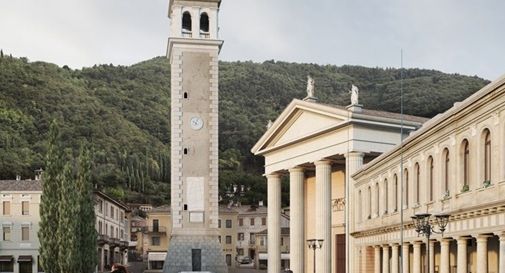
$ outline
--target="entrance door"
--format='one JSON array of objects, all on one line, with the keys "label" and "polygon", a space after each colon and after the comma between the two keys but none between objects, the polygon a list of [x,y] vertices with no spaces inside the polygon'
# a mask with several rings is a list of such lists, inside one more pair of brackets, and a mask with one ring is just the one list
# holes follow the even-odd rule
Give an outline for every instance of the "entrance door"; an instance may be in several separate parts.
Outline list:
[{"label": "entrance door", "polygon": [[19,272],[22,273],[32,273],[32,262],[19,262]]},{"label": "entrance door", "polygon": [[345,273],[345,265],[346,261],[345,252],[345,234],[336,234],[336,241],[335,239],[336,247],[336,273]]},{"label": "entrance door", "polygon": [[201,249],[192,249],[192,271],[201,271]]}]

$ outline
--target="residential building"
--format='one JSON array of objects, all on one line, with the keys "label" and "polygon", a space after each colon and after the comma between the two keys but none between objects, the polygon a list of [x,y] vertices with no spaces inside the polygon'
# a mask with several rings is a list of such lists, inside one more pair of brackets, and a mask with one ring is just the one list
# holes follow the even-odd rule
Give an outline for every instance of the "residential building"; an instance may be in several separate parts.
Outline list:
[{"label": "residential building", "polygon": [[237,256],[237,219],[238,213],[234,207],[220,205],[219,209],[219,213],[218,228],[220,233],[219,240],[221,244],[226,263],[228,267],[236,266]]},{"label": "residential building", "polygon": [[[242,258],[249,257],[253,262],[258,260],[256,239],[256,235],[260,232],[264,231],[267,227],[267,207],[263,206],[263,202],[259,202],[258,205],[241,205],[233,208],[238,212],[237,241],[237,260],[240,262]],[[280,226],[284,228],[289,228],[289,217],[285,214],[281,212],[281,219]]]},{"label": "residential building", "polygon": [[138,244],[139,239],[138,237],[142,237],[143,231],[147,224],[146,219],[137,215],[133,216],[132,213],[128,213],[129,217],[130,227],[130,233],[129,252],[128,261],[143,261],[143,251],[142,244]]},{"label": "residential building", "polygon": [[[404,140],[403,146],[397,146],[370,162],[353,175],[354,193],[352,236],[355,240],[355,246],[352,250],[355,257],[354,272],[397,273],[400,267],[404,272],[477,273],[505,272],[505,78],[504,75],[461,102],[455,104],[452,108],[428,121],[423,127]],[[419,237],[411,217],[419,213],[428,213],[434,215],[441,213],[451,214],[444,234],[432,234],[429,243],[424,236]],[[432,223],[439,232],[439,225],[432,216]],[[404,221],[402,237],[402,216]],[[400,253],[404,259],[399,259]]]},{"label": "residential building", "polygon": [[42,193],[42,186],[40,180],[21,180],[18,176],[18,180],[0,180],[0,223],[2,230],[2,235],[0,242],[0,272],[29,273],[42,271],[39,265],[39,256],[38,252],[39,246],[39,242],[37,234],[39,229],[39,210],[40,200]]},{"label": "residential building", "polygon": [[114,199],[100,191],[94,191],[94,197],[95,201],[96,229],[98,233],[98,271],[100,272],[109,271],[113,263],[127,263],[127,258],[130,235],[130,225],[126,217],[126,214],[129,209],[126,205]]},{"label": "residential building", "polygon": [[[252,149],[253,154],[264,156],[268,196],[268,273],[278,273],[281,269],[281,185],[281,176],[289,177],[290,189],[290,269],[294,272],[311,272],[315,263],[317,273],[344,272],[353,272],[355,255],[346,252],[353,248],[354,240],[349,234],[352,223],[348,220],[352,214],[353,185],[350,175],[377,156],[392,149],[401,141],[401,126],[405,136],[422,126],[426,119],[418,117],[368,109],[358,103],[357,88],[353,88],[353,103],[347,107],[326,104],[318,102],[314,95],[313,83],[309,82],[308,95],[304,100],[293,100],[267,130]],[[306,244],[306,239],[322,239],[323,243],[315,262]]]},{"label": "residential building", "polygon": [[147,212],[146,225],[143,229],[141,235],[137,231],[138,237],[138,245],[142,246],[141,251],[146,259],[147,263],[147,272],[162,272],[168,249],[169,249],[169,240],[172,229],[172,223],[170,206],[164,205],[165,206],[155,207]]},{"label": "residential building", "polygon": [[[256,239],[255,244],[258,255],[256,255],[255,262],[256,268],[261,270],[263,269],[267,269],[268,263],[268,251],[267,242],[268,230],[266,229],[256,234]],[[283,269],[290,268],[290,260],[289,254],[290,250],[289,247],[290,235],[290,231],[288,227],[281,227],[281,240],[280,244],[281,254],[281,268]]]}]

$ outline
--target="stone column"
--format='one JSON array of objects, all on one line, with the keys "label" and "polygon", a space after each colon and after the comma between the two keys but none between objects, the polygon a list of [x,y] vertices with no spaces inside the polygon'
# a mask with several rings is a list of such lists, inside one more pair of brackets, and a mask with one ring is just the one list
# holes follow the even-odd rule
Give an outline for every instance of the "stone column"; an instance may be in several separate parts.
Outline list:
[{"label": "stone column", "polygon": [[500,235],[499,233],[499,269],[498,273],[505,273],[505,233],[501,233]]},{"label": "stone column", "polygon": [[383,252],[382,256],[383,260],[382,263],[382,273],[389,273],[389,245],[384,245],[382,248],[382,252]]},{"label": "stone column", "polygon": [[104,271],[104,250],[103,245],[101,248],[100,261],[101,259],[99,271],[102,272]]},{"label": "stone column", "polygon": [[[363,217],[363,212],[359,214],[354,211],[355,208],[359,208],[362,206],[354,207],[353,197],[354,189],[354,181],[351,176],[355,172],[362,167],[363,161],[364,153],[358,152],[351,152],[345,155],[346,159],[346,169],[345,192],[345,218],[346,248],[346,273],[353,273],[357,271],[353,269],[355,265],[353,255],[347,250],[353,249],[354,245],[354,238],[350,236],[351,230],[354,230],[354,222],[355,224],[357,219],[353,218],[358,215],[362,215]],[[359,219],[360,222],[364,219]]]},{"label": "stone column", "polygon": [[297,167],[289,170],[290,174],[290,269],[294,272],[302,272],[305,270],[304,265],[305,254],[304,253],[305,246],[304,229],[304,175],[303,168]]},{"label": "stone column", "polygon": [[392,244],[391,249],[392,249],[391,264],[391,273],[399,273],[399,245],[397,244]]},{"label": "stone column", "polygon": [[374,255],[374,259],[375,263],[374,264],[374,273],[381,273],[381,250],[380,246],[375,246],[374,248],[375,252]]},{"label": "stone column", "polygon": [[468,238],[466,237],[459,237],[457,240],[457,273],[467,273],[467,242]]},{"label": "stone column", "polygon": [[488,235],[481,235],[477,236],[477,268],[476,272],[479,273],[487,273],[488,271],[488,251],[487,247]]},{"label": "stone column", "polygon": [[280,224],[281,202],[281,182],[279,174],[271,174],[267,176],[267,191],[268,207],[267,224],[268,232],[267,236],[268,256],[268,273],[276,273],[280,272],[281,268],[281,255],[280,246],[281,242],[280,235]]},{"label": "stone column", "polygon": [[449,249],[450,243],[450,239],[442,239],[440,245],[441,243],[441,256],[440,269],[440,273],[450,273],[450,264],[449,255],[450,247]]},{"label": "stone column", "polygon": [[404,243],[402,247],[402,273],[409,273],[409,254],[410,244],[408,243]]},{"label": "stone column", "polygon": [[428,273],[435,273],[434,268],[435,270],[435,242],[434,240],[430,240],[429,245],[429,250],[430,254],[428,258],[429,260],[429,264]]},{"label": "stone column", "polygon": [[331,166],[330,161],[326,160],[315,161],[316,171],[316,239],[324,239],[323,244],[321,249],[316,256],[316,271],[319,273],[331,273],[331,213]]},{"label": "stone column", "polygon": [[422,242],[418,241],[415,241],[413,245],[413,273],[421,273],[421,263],[422,265],[421,256],[421,248]]}]

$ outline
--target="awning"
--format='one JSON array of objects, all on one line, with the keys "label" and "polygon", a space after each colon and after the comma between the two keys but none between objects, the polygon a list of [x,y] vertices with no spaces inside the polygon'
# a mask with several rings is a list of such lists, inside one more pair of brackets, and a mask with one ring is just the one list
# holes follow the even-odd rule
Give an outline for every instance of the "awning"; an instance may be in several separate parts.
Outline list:
[{"label": "awning", "polygon": [[0,262],[11,262],[13,260],[13,256],[11,255],[3,255],[1,256],[0,257]]},{"label": "awning", "polygon": [[148,255],[148,261],[165,261],[165,260],[167,253],[165,252],[149,252]]},{"label": "awning", "polygon": [[19,264],[19,262],[32,262],[33,259],[31,255],[20,255],[17,260]]},{"label": "awning", "polygon": [[[258,259],[261,260],[268,260],[268,253],[259,253],[258,255]],[[288,260],[290,259],[289,254],[290,253],[281,253],[281,260]]]}]

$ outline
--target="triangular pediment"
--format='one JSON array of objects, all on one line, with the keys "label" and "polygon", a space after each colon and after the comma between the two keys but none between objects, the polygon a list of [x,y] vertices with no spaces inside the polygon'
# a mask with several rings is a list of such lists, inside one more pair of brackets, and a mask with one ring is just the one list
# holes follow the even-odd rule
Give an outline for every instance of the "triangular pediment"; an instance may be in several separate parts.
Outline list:
[{"label": "triangular pediment", "polygon": [[329,106],[316,103],[298,100],[294,100],[281,114],[269,129],[265,133],[255,146],[253,147],[252,152],[256,154],[262,151],[268,150],[302,140],[319,133],[324,132],[341,124],[347,119],[345,115],[347,111]]}]

